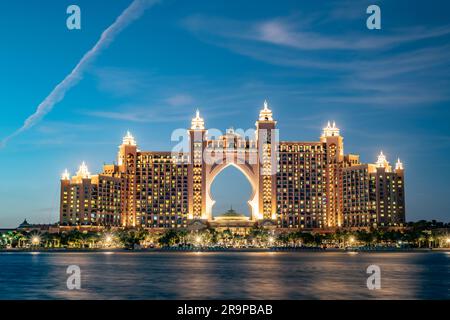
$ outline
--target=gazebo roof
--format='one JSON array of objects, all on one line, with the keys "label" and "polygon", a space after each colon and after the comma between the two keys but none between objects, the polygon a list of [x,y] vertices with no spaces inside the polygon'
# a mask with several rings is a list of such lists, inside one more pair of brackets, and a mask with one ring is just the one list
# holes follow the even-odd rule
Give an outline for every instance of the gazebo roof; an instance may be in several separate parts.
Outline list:
[{"label": "gazebo roof", "polygon": [[20,224],[18,228],[23,228],[32,226],[32,225],[28,223],[26,219],[24,219],[24,221]]}]

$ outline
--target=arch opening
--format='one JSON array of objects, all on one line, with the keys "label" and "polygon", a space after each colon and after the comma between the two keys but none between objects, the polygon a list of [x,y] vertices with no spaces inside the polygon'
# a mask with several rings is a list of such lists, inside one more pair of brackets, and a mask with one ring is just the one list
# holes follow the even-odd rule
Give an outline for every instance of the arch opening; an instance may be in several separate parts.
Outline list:
[{"label": "arch opening", "polygon": [[227,212],[231,207],[236,213],[245,215],[247,217],[252,218],[252,208],[249,202],[251,201],[254,194],[253,186],[246,175],[237,167],[233,165],[228,165],[215,175],[210,184],[210,194],[213,201],[212,210],[212,219]]}]

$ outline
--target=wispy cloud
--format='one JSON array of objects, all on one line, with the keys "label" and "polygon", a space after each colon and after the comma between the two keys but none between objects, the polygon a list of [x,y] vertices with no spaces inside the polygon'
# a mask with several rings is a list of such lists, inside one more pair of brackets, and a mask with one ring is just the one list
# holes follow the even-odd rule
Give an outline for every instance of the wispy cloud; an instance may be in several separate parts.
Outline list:
[{"label": "wispy cloud", "polygon": [[38,106],[35,112],[25,120],[24,124],[16,131],[2,140],[0,144],[0,148],[4,147],[10,140],[33,126],[37,123],[47,114],[52,110],[55,105],[63,99],[67,91],[77,84],[82,78],[87,66],[95,59],[98,54],[112,43],[117,35],[131,23],[142,15],[146,9],[158,2],[157,0],[134,0],[106,30],[101,34],[100,38],[97,42],[82,58],[75,67],[50,93]]},{"label": "wispy cloud", "polygon": [[[81,111],[81,113],[89,116],[112,120],[133,122],[140,123],[163,123],[184,122],[188,121],[194,115],[195,109],[178,106],[166,106],[168,105],[159,106],[149,105],[147,106],[119,106],[113,110],[101,111]],[[228,110],[216,112],[212,114],[208,114],[208,118],[218,118],[226,116],[238,114],[239,110],[234,109],[232,110]]]},{"label": "wispy cloud", "polygon": [[300,50],[346,50],[350,51],[369,50],[383,50],[410,42],[444,36],[450,34],[450,25],[431,28],[426,28],[419,26],[406,29],[398,29],[381,37],[374,35],[363,33],[364,29],[359,32],[353,32],[345,34],[332,33],[328,34],[321,32],[314,31],[314,24],[308,25],[304,22],[299,23],[297,19],[290,17],[284,17],[255,21],[242,21],[197,15],[193,15],[182,21],[183,26],[200,37],[209,39],[212,35],[226,40],[236,40],[251,41],[273,45],[278,45]]},{"label": "wispy cloud", "polygon": [[116,67],[103,67],[101,68],[95,68],[92,72],[97,81],[97,86],[100,91],[105,92],[111,95],[120,97],[127,96],[134,96],[139,93],[148,89],[151,84],[149,79],[153,79],[154,74],[139,70]]},{"label": "wispy cloud", "polygon": [[84,123],[75,123],[64,121],[44,121],[36,126],[36,131],[42,134],[49,134],[47,135],[60,134],[70,132],[74,132],[82,130],[83,131],[91,131],[102,130],[98,125],[94,126]]},{"label": "wispy cloud", "polygon": [[299,78],[307,78],[307,74],[326,75],[331,80],[316,91],[321,94],[314,98],[314,103],[344,105],[349,104],[388,107],[419,106],[449,100],[448,83],[448,74],[450,67],[449,45],[442,44],[442,39],[447,39],[450,35],[450,25],[434,26],[411,26],[407,29],[391,28],[382,34],[366,33],[363,29],[356,31],[352,27],[347,28],[348,32],[337,32],[332,28],[325,28],[317,22],[323,22],[327,18],[326,23],[335,20],[342,12],[331,10],[333,16],[314,14],[312,20],[298,19],[297,15],[250,21],[235,20],[199,15],[193,15],[183,20],[182,25],[202,41],[267,64],[286,67]]},{"label": "wispy cloud", "polygon": [[193,97],[187,94],[176,94],[166,99],[167,103],[172,106],[180,106],[189,105],[193,103],[194,102]]}]

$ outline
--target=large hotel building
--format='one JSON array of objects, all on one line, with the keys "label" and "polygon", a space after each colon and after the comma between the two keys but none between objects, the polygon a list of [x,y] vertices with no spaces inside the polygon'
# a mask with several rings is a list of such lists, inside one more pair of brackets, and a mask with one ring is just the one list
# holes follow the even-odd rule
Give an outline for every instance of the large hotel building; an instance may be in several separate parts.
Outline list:
[{"label": "large hotel building", "polygon": [[205,129],[205,124],[198,111],[186,133],[186,138],[181,150],[164,152],[140,151],[132,135],[128,132],[119,148],[117,164],[104,165],[102,173],[92,176],[83,162],[75,176],[70,176],[66,169],[61,179],[60,224],[68,226],[140,226],[148,228],[184,228],[194,224],[209,224],[220,227],[223,220],[213,216],[212,212],[214,204],[210,188],[215,177],[227,166],[232,165],[239,169],[248,179],[252,187],[252,194],[248,204],[252,215],[246,220],[247,225],[257,224],[281,228],[323,229],[341,227],[401,226],[405,221],[405,200],[404,169],[399,159],[393,168],[381,151],[375,164],[362,164],[358,155],[344,153],[343,138],[335,124],[328,123],[318,141],[311,142],[295,141],[279,141],[275,121],[266,101],[256,123],[256,130],[242,133],[229,128],[223,136]]}]

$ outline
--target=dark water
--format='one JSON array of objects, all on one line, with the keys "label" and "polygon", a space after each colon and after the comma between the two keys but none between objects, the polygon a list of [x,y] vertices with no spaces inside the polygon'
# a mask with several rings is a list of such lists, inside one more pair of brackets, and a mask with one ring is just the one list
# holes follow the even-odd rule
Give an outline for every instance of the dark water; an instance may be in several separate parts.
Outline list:
[{"label": "dark water", "polygon": [[[449,299],[449,278],[450,253],[443,252],[415,253],[379,253],[309,252],[278,253],[264,252],[183,253],[129,252],[98,253],[0,253],[0,299]],[[367,277],[366,268],[374,263],[381,268],[381,290],[368,290],[366,284]],[[81,290],[68,290],[66,285],[68,265],[78,265],[81,269]]]}]

